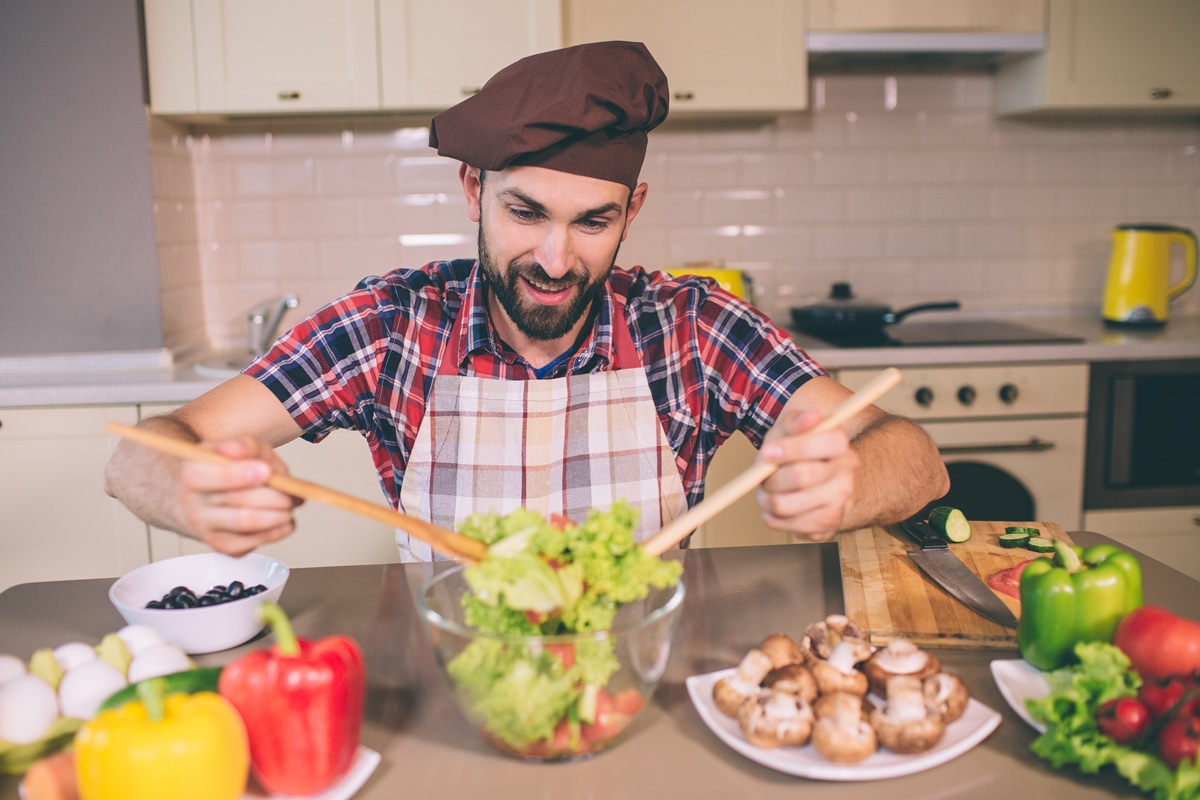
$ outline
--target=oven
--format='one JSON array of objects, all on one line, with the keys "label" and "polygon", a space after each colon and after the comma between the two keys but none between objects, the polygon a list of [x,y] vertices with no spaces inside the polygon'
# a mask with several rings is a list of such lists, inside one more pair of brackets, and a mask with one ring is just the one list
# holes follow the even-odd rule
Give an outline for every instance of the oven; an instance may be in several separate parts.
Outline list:
[{"label": "oven", "polygon": [[[924,426],[940,449],[952,481],[949,494],[930,505],[949,505],[962,509],[969,519],[1007,521],[1044,521],[1058,523],[1068,530],[1079,529],[1082,520],[1088,392],[1088,365],[1079,363],[997,364],[904,367],[902,358],[896,358],[903,375],[901,383],[878,402],[881,408],[910,418]],[[878,369],[838,369],[837,379],[855,391],[877,374]]]}]

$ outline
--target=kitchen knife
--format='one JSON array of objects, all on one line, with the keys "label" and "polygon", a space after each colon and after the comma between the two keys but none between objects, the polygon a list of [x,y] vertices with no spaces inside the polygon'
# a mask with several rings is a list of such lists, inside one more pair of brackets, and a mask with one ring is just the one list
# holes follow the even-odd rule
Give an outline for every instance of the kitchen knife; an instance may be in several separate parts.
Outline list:
[{"label": "kitchen knife", "polygon": [[1018,622],[1016,617],[997,595],[954,554],[949,549],[946,541],[934,531],[929,524],[917,515],[899,523],[899,527],[920,546],[919,550],[906,551],[908,555],[923,572],[946,591],[965,605],[991,621],[1006,627],[1016,629]]}]

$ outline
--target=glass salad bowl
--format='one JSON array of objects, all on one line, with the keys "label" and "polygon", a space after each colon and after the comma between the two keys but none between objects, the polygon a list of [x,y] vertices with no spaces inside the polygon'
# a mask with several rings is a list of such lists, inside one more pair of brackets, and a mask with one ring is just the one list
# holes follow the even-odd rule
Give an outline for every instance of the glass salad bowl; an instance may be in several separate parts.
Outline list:
[{"label": "glass salad bowl", "polygon": [[665,671],[684,598],[683,581],[664,589],[651,588],[645,599],[621,607],[610,630],[547,636],[481,633],[466,624],[462,600],[471,590],[459,565],[433,576],[421,587],[417,603],[443,675],[455,693],[461,711],[493,748],[507,755],[531,761],[558,761],[590,757],[619,743],[648,704]]}]

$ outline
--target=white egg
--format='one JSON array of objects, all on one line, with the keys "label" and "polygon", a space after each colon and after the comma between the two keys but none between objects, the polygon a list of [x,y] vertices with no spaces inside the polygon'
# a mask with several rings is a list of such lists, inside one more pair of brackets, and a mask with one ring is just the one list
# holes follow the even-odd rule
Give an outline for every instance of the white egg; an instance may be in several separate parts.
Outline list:
[{"label": "white egg", "polygon": [[0,686],[15,678],[27,674],[27,668],[23,660],[15,656],[8,654],[0,654]]},{"label": "white egg", "polygon": [[130,665],[127,676],[129,683],[135,683],[145,679],[174,673],[191,669],[192,665],[189,658],[178,646],[168,643],[162,643],[146,649],[136,655]]},{"label": "white egg", "polygon": [[139,624],[132,624],[124,627],[116,632],[124,642],[131,655],[135,656],[139,653],[151,647],[166,642],[165,638],[156,630],[148,626]]},{"label": "white egg", "polygon": [[96,660],[98,656],[93,646],[80,642],[69,642],[54,649],[54,656],[64,671],[68,672],[81,664]]},{"label": "white egg", "polygon": [[13,679],[0,686],[0,740],[21,744],[32,742],[42,737],[59,715],[57,698],[53,689],[44,680],[28,674]]},{"label": "white egg", "polygon": [[127,685],[125,678],[117,668],[105,661],[97,659],[80,665],[65,674],[58,688],[59,707],[63,716],[87,720],[95,715],[101,703],[114,693]]}]

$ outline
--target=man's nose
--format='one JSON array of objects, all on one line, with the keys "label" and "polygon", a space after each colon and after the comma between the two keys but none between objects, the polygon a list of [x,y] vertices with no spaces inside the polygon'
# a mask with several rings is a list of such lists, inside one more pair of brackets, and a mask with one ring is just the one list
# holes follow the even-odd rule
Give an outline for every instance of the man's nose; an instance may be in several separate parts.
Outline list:
[{"label": "man's nose", "polygon": [[563,230],[551,230],[546,235],[539,246],[536,253],[537,260],[547,275],[553,279],[561,278],[570,272],[572,264],[570,237],[568,232]]}]

